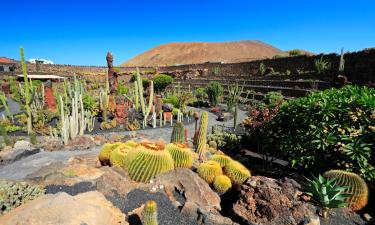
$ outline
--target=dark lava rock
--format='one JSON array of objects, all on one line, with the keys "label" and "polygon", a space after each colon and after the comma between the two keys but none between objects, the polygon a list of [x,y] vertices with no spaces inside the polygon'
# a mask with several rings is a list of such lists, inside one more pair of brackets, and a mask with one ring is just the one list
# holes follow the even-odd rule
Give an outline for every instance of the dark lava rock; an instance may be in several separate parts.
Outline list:
[{"label": "dark lava rock", "polygon": [[172,112],[173,109],[173,105],[168,103],[162,105],[162,110],[165,112]]},{"label": "dark lava rock", "polygon": [[64,192],[69,194],[73,196],[78,194],[81,193],[92,191],[96,190],[96,186],[94,183],[90,182],[81,182],[72,186],[62,185],[50,185],[45,187],[47,195],[48,194],[55,194],[59,192]]}]

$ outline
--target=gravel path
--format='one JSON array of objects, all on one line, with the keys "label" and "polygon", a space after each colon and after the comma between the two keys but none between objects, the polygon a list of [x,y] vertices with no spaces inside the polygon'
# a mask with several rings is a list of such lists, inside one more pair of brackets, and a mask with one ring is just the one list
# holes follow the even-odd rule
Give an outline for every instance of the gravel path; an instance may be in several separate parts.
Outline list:
[{"label": "gravel path", "polygon": [[[88,150],[74,151],[56,151],[52,152],[44,151],[38,153],[22,159],[10,164],[0,167],[0,179],[21,180],[25,178],[28,175],[38,170],[43,167],[55,162],[60,162],[67,163],[68,159],[74,156],[90,153],[97,155],[101,147],[96,147]],[[138,131],[137,134],[141,134],[145,136],[145,138],[152,139],[163,139],[169,143],[172,130],[172,128],[156,128],[142,131]],[[211,132],[212,126],[218,124],[228,126],[233,126],[233,119],[226,122],[222,122],[216,121],[216,117],[213,113],[209,113],[209,126],[208,131]],[[194,123],[186,126],[188,129],[188,136],[193,138],[194,132]],[[243,120],[246,116],[246,112],[239,109],[238,118],[239,122]],[[131,132],[125,132],[120,134],[126,134]]]}]

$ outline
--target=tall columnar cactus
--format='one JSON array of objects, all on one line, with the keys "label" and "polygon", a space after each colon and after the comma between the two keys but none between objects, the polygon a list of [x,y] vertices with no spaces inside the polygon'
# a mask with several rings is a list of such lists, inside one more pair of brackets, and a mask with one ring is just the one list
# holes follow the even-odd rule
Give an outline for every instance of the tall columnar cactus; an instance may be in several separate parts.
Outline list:
[{"label": "tall columnar cactus", "polygon": [[350,197],[346,199],[347,204],[348,202],[348,207],[349,207],[355,211],[357,211],[363,208],[367,205],[368,199],[368,187],[365,181],[358,175],[354,173],[341,170],[331,170],[324,173],[324,177],[329,178],[329,179],[336,178],[337,180],[337,184],[341,186],[346,186],[349,188],[344,192],[351,195],[350,196]]},{"label": "tall columnar cactus", "polygon": [[148,97],[149,101],[146,107],[145,100],[143,96],[144,90],[143,91],[143,86],[141,78],[139,71],[139,70],[137,67],[136,78],[137,78],[136,83],[138,87],[138,90],[141,107],[142,113],[144,118],[143,121],[143,128],[146,127],[147,123],[147,118],[150,113],[152,107],[153,101],[153,97],[154,91],[153,82],[151,79],[149,82],[149,95]]},{"label": "tall columnar cactus", "polygon": [[222,154],[217,154],[213,155],[210,159],[211,160],[219,163],[221,167],[224,167],[232,161],[232,160],[229,156]]},{"label": "tall columnar cactus", "polygon": [[108,117],[108,113],[109,97],[108,92],[105,92],[107,91],[101,89],[99,95],[99,107],[102,113],[102,116],[105,123],[107,123]]},{"label": "tall columnar cactus", "polygon": [[199,158],[202,159],[204,159],[206,151],[207,151],[206,145],[207,141],[207,137],[208,121],[208,112],[204,111],[206,112],[203,112],[200,120],[200,124],[197,139],[197,153],[199,154]]},{"label": "tall columnar cactus", "polygon": [[98,157],[101,164],[104,165],[109,165],[110,163],[110,155],[113,150],[121,144],[121,142],[117,142],[113,143],[107,143],[103,145],[102,149],[101,149]]},{"label": "tall columnar cactus", "polygon": [[224,175],[220,175],[216,177],[215,178],[213,184],[214,189],[220,194],[222,194],[228,191],[232,186],[232,184],[230,178]]},{"label": "tall columnar cactus", "polygon": [[214,161],[207,161],[202,163],[201,163],[197,169],[198,175],[203,179],[209,184],[213,183],[213,182],[215,178],[216,177],[222,174],[222,169],[219,163],[218,163]]},{"label": "tall columnar cactus", "polygon": [[109,157],[109,161],[111,166],[123,167],[125,162],[125,159],[129,151],[131,151],[133,148],[123,143],[119,145],[112,150]]},{"label": "tall columnar cactus", "polygon": [[248,179],[251,175],[250,171],[244,166],[240,163],[236,161],[233,160],[227,164],[224,168],[224,172],[231,180],[233,185],[240,185]]},{"label": "tall columnar cactus", "polygon": [[21,65],[24,79],[24,83],[23,88],[21,85],[20,92],[24,98],[26,111],[27,115],[27,130],[28,134],[31,134],[32,132],[32,114],[31,110],[32,98],[32,84],[30,80],[28,79],[27,68],[24,55],[24,50],[21,46],[20,51],[21,61]]},{"label": "tall columnar cactus", "polygon": [[171,143],[166,146],[166,150],[170,153],[174,161],[174,167],[177,168],[191,168],[193,164],[193,161],[192,150],[185,145],[184,144],[172,143]]},{"label": "tall columnar cactus", "polygon": [[157,143],[149,142],[141,142],[135,149],[129,152],[125,160],[124,164],[124,168],[128,170],[129,175],[132,180],[139,182],[148,182],[156,175],[174,169],[174,162],[169,152],[165,150],[165,146]]},{"label": "tall columnar cactus", "polygon": [[135,108],[137,111],[138,113],[139,107],[139,94],[138,85],[138,81],[135,81],[134,84],[134,94]]},{"label": "tall columnar cactus", "polygon": [[173,127],[171,138],[171,143],[184,143],[184,126],[181,122],[177,122]]},{"label": "tall columnar cactus", "polygon": [[143,221],[142,225],[158,225],[157,214],[157,205],[155,201],[150,201],[146,202],[146,203],[142,213]]},{"label": "tall columnar cactus", "polygon": [[238,82],[234,85],[228,85],[228,98],[227,102],[228,108],[229,111],[233,111],[233,106],[234,108],[234,128],[236,128],[237,122],[238,106],[240,102],[241,96],[244,92],[244,86],[239,86]]}]

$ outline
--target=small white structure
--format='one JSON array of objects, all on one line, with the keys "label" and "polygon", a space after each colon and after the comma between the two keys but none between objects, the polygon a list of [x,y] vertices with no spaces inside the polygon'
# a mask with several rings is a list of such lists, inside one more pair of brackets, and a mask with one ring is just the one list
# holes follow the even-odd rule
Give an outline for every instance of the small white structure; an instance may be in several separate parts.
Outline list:
[{"label": "small white structure", "polygon": [[[62,80],[66,79],[66,77],[63,77],[55,75],[51,75],[37,74],[28,74],[28,78],[32,80]],[[21,74],[16,76],[19,77],[17,78],[21,80],[23,79],[23,75]]]},{"label": "small white structure", "polygon": [[0,72],[10,72],[15,70],[15,66],[16,62],[8,58],[2,57],[0,57]]},{"label": "small white structure", "polygon": [[54,62],[50,60],[44,59],[29,59],[28,62],[34,64],[38,63],[43,64],[54,64]]}]

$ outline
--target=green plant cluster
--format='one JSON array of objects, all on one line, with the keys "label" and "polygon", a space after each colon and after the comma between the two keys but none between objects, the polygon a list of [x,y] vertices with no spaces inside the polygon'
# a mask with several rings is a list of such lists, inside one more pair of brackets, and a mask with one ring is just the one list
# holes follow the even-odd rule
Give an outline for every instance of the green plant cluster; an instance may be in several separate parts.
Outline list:
[{"label": "green plant cluster", "polygon": [[268,147],[268,151],[275,156],[279,155],[288,159],[293,167],[299,168],[303,168],[317,172],[322,172],[332,169],[341,169],[354,172],[369,180],[375,180],[375,148],[374,144],[375,136],[375,89],[366,87],[352,86],[345,86],[344,88],[338,89],[333,88],[325,91],[317,92],[309,96],[289,101],[282,105],[277,115],[269,122],[264,130],[264,145]]},{"label": "green plant cluster", "polygon": [[224,88],[223,87],[219,82],[213,81],[208,84],[206,88],[206,93],[208,97],[209,103],[210,101],[211,106],[217,106],[224,92]]},{"label": "green plant cluster", "polygon": [[218,130],[219,129],[214,129],[213,133],[208,136],[208,141],[215,141],[217,144],[217,148],[222,149],[224,149],[230,151],[238,151],[240,148],[241,150],[241,136],[237,135],[234,133],[227,131],[226,132]]},{"label": "green plant cluster", "polygon": [[0,215],[10,211],[10,210],[38,197],[44,195],[45,190],[37,186],[21,182],[0,181]]},{"label": "green plant cluster", "polygon": [[158,74],[160,75],[157,75],[153,78],[155,91],[159,93],[160,92],[164,91],[167,86],[173,83],[173,78],[171,76],[163,74]]}]

